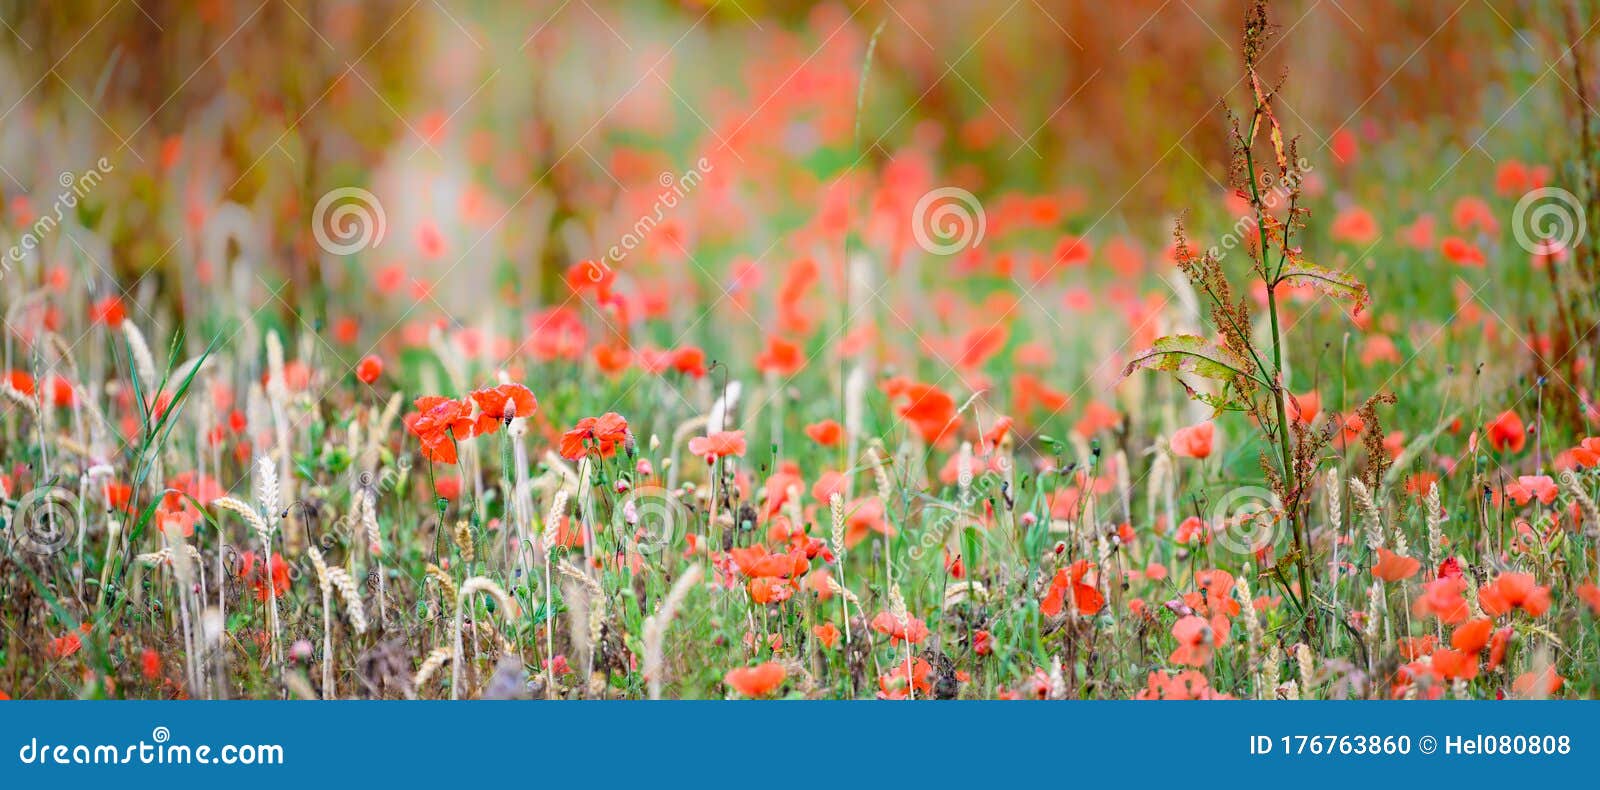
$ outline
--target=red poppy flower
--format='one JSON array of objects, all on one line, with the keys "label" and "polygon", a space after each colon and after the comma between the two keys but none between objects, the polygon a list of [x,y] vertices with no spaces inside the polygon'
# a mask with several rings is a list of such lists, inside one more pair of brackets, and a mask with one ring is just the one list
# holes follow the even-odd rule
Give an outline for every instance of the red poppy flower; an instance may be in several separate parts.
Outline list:
[{"label": "red poppy flower", "polygon": [[789,599],[793,595],[794,587],[785,580],[765,577],[751,579],[748,585],[748,590],[752,600],[758,604],[780,603]]},{"label": "red poppy flower", "polygon": [[1338,213],[1330,226],[1330,234],[1336,239],[1364,246],[1370,244],[1377,238],[1379,231],[1377,224],[1370,212],[1359,206],[1351,206]]},{"label": "red poppy flower", "polygon": [[604,459],[613,456],[619,444],[624,444],[628,439],[628,425],[625,419],[613,411],[598,417],[586,417],[579,421],[574,428],[563,434],[560,444],[561,455],[570,460],[579,460],[592,451]]},{"label": "red poppy flower", "polygon": [[376,382],[383,372],[383,360],[375,355],[368,355],[359,362],[355,371],[357,378],[364,383],[370,385]]},{"label": "red poppy flower", "polygon": [[1085,408],[1084,414],[1074,426],[1074,431],[1085,438],[1090,438],[1103,431],[1114,429],[1122,423],[1123,417],[1118,411],[1097,400],[1092,400]]},{"label": "red poppy flower", "polygon": [[616,271],[611,267],[593,260],[583,260],[569,266],[565,273],[565,278],[569,288],[578,293],[592,288],[600,299],[610,294],[610,288],[616,278]]},{"label": "red poppy flower", "polygon": [[132,485],[109,481],[104,485],[104,491],[109,508],[116,511],[128,511],[132,493]]},{"label": "red poppy flower", "polygon": [[990,452],[995,449],[1012,429],[1015,421],[1009,416],[1002,416],[996,419],[995,423],[982,436],[982,447],[984,452]]},{"label": "red poppy flower", "polygon": [[1600,466],[1600,437],[1587,437],[1571,450],[1571,457],[1576,465],[1586,468],[1592,468]]},{"label": "red poppy flower", "polygon": [[59,375],[51,375],[49,382],[49,391],[51,400],[55,406],[63,408],[71,407],[75,399],[75,393],[70,382],[65,378]]},{"label": "red poppy flower", "polygon": [[479,415],[473,428],[477,435],[493,434],[502,424],[508,425],[513,418],[530,416],[537,410],[537,400],[526,386],[516,383],[507,383],[491,388],[473,392],[470,397],[479,406]]},{"label": "red poppy flower", "polygon": [[730,670],[724,677],[725,684],[744,696],[754,698],[767,696],[779,687],[786,678],[786,670],[780,663],[770,661],[751,667],[743,667]]},{"label": "red poppy flower", "polygon": [[831,418],[806,426],[804,430],[807,436],[823,447],[835,447],[842,438],[842,426]]},{"label": "red poppy flower", "polygon": [[1520,506],[1524,506],[1535,499],[1546,505],[1553,503],[1558,493],[1557,487],[1553,479],[1546,475],[1525,475],[1519,477],[1514,481],[1507,483],[1504,490],[1506,495],[1513,499]]},{"label": "red poppy flower", "polygon": [[1497,617],[1519,607],[1533,617],[1541,617],[1551,606],[1550,587],[1537,585],[1532,574],[1506,572],[1499,575],[1496,579],[1479,589],[1479,601],[1486,613]]},{"label": "red poppy flower", "polygon": [[1457,576],[1444,576],[1424,585],[1423,592],[1413,605],[1414,613],[1419,617],[1430,615],[1438,617],[1444,624],[1458,624],[1464,622],[1469,616],[1468,606],[1461,594],[1468,588],[1465,580]]},{"label": "red poppy flower", "polygon": [[1476,654],[1488,645],[1493,627],[1493,621],[1488,618],[1479,618],[1470,620],[1466,623],[1456,628],[1451,637],[1451,645],[1456,649],[1471,654]]},{"label": "red poppy flower", "polygon": [[1487,667],[1491,672],[1496,669],[1502,664],[1513,633],[1512,626],[1505,626],[1496,630],[1491,637]]},{"label": "red poppy flower", "polygon": [[1210,531],[1206,524],[1200,517],[1191,515],[1180,523],[1174,537],[1177,543],[1186,545],[1198,539],[1203,543],[1209,543]]},{"label": "red poppy flower", "polygon": [[846,548],[853,548],[868,537],[871,532],[877,532],[888,537],[893,537],[896,533],[894,527],[887,522],[882,504],[875,496],[855,500],[846,505],[846,535],[845,540]]},{"label": "red poppy flower", "polygon": [[1201,617],[1194,615],[1189,615],[1179,619],[1171,629],[1172,636],[1178,641],[1178,647],[1169,655],[1169,661],[1175,664],[1199,667],[1209,663],[1214,648],[1223,641],[1219,636],[1212,623]]},{"label": "red poppy flower", "polygon": [[692,438],[689,442],[689,449],[691,453],[705,458],[708,463],[714,463],[718,458],[742,456],[747,450],[743,430],[736,431],[719,431],[708,436]]},{"label": "red poppy flower", "polygon": [[[266,602],[269,592],[274,597],[282,597],[288,592],[291,582],[288,565],[280,553],[273,553],[269,562],[264,564],[259,562],[259,558],[253,551],[241,553],[238,576],[246,581],[254,590],[258,600]],[[268,585],[268,572],[265,565],[270,565],[270,589]]]},{"label": "red poppy flower", "polygon": [[33,397],[35,390],[35,381],[31,375],[21,370],[12,370],[9,374],[7,382],[12,389],[26,396]]},{"label": "red poppy flower", "polygon": [[766,547],[759,544],[750,548],[736,547],[729,551],[729,555],[740,572],[750,578],[786,578],[804,575],[809,567],[809,563],[803,553],[791,554],[777,554],[769,553]]},{"label": "red poppy flower", "polygon": [[418,411],[406,421],[408,430],[419,438],[423,448],[423,456],[429,460],[452,465],[457,462],[456,442],[471,438],[474,434],[474,421],[471,415],[471,403],[465,399],[455,400],[438,396],[425,396],[417,399],[414,404]]},{"label": "red poppy flower", "polygon": [[1484,253],[1476,246],[1462,238],[1453,235],[1442,240],[1440,248],[1441,253],[1452,262],[1460,266],[1478,268],[1485,266],[1487,259]]},{"label": "red poppy flower", "polygon": [[47,650],[48,655],[53,659],[59,660],[72,656],[82,648],[82,642],[80,636],[76,633],[70,632],[63,636],[52,639]]},{"label": "red poppy flower", "polygon": [[1553,696],[1559,692],[1565,679],[1550,668],[1537,672],[1529,672],[1519,675],[1513,682],[1513,692],[1519,697],[1529,697],[1540,698]]},{"label": "red poppy flower", "polygon": [[892,645],[905,641],[913,644],[921,642],[929,636],[930,632],[922,619],[907,615],[904,619],[884,610],[877,614],[871,622],[871,627],[879,633],[890,636]]},{"label": "red poppy flower", "polygon": [[1378,559],[1372,570],[1374,576],[1386,582],[1393,582],[1408,578],[1416,574],[1420,569],[1420,560],[1400,555],[1383,548],[1377,549]]},{"label": "red poppy flower", "polygon": [[1586,583],[1576,587],[1576,593],[1580,600],[1584,602],[1590,609],[1593,615],[1600,617],[1600,586],[1590,583]]},{"label": "red poppy flower", "polygon": [[889,700],[905,699],[913,693],[927,695],[932,691],[931,679],[932,667],[925,659],[917,658],[912,662],[898,660],[891,671],[879,677],[880,689],[877,698]]},{"label": "red poppy flower", "polygon": [[1499,415],[1486,426],[1486,430],[1490,444],[1496,451],[1517,453],[1522,451],[1525,445],[1526,433],[1524,425],[1520,417],[1515,411],[1507,410]]},{"label": "red poppy flower", "polygon": [[977,630],[973,635],[972,647],[975,654],[981,656],[986,656],[992,654],[993,650],[993,638],[989,631],[985,630]]},{"label": "red poppy flower", "polygon": [[1315,421],[1320,411],[1320,393],[1314,390],[1303,394],[1289,396],[1288,410],[1291,417],[1298,422],[1305,424],[1311,424]]},{"label": "red poppy flower", "polygon": [[831,621],[822,625],[812,627],[812,633],[823,646],[824,648],[831,649],[836,645],[841,635],[840,630]]},{"label": "red poppy flower", "polygon": [[1406,637],[1398,639],[1398,651],[1403,658],[1408,661],[1414,661],[1423,656],[1431,655],[1437,647],[1436,638],[1433,634],[1420,637]]},{"label": "red poppy flower", "polygon": [[459,499],[462,488],[462,482],[460,477],[455,475],[438,476],[434,482],[434,491],[436,495],[450,501],[455,501]]},{"label": "red poppy flower", "polygon": [[896,385],[897,392],[891,395],[903,396],[909,400],[897,410],[899,415],[910,422],[926,444],[934,444],[960,427],[961,421],[954,400],[946,393],[934,386],[915,382],[901,382]]},{"label": "red poppy flower", "polygon": [[591,351],[596,367],[603,373],[609,376],[617,376],[625,372],[633,360],[633,352],[623,344],[599,344]]},{"label": "red poppy flower", "polygon": [[755,362],[758,369],[765,373],[772,373],[782,377],[792,376],[807,364],[803,354],[798,345],[776,336],[768,337],[767,348],[757,356]]},{"label": "red poppy flower", "polygon": [[161,507],[153,514],[157,525],[164,535],[170,528],[185,537],[191,537],[199,518],[199,513],[185,500],[177,508]]},{"label": "red poppy flower", "polygon": [[1475,653],[1451,649],[1438,649],[1431,656],[1433,668],[1447,679],[1457,679],[1470,680],[1478,675],[1479,663]]},{"label": "red poppy flower", "polygon": [[1072,591],[1074,605],[1077,612],[1085,616],[1094,616],[1105,606],[1105,598],[1094,585],[1084,583],[1083,578],[1093,571],[1093,566],[1085,559],[1076,560],[1069,568],[1058,569],[1046,594],[1040,604],[1041,613],[1049,617],[1057,616],[1062,612],[1067,591]]},{"label": "red poppy flower", "polygon": [[699,347],[689,346],[683,346],[672,351],[670,361],[672,368],[678,372],[693,378],[702,378],[706,372],[706,360],[704,352]]},{"label": "red poppy flower", "polygon": [[1241,605],[1231,593],[1237,581],[1231,573],[1218,569],[1207,569],[1196,572],[1195,577],[1196,591],[1184,594],[1184,603],[1197,613],[1208,616],[1219,615],[1226,617],[1237,616],[1241,611]]},{"label": "red poppy flower", "polygon": [[588,333],[582,319],[575,310],[565,307],[554,307],[531,316],[528,321],[530,333],[528,344],[535,358],[544,361],[559,359],[579,360],[588,344]]},{"label": "red poppy flower", "polygon": [[1228,695],[1220,694],[1210,687],[1207,678],[1200,672],[1193,670],[1186,670],[1175,674],[1170,674],[1165,671],[1153,671],[1147,674],[1147,687],[1136,692],[1134,698],[1138,700],[1206,700],[1231,699]]},{"label": "red poppy flower", "polygon": [[120,297],[114,295],[103,298],[90,306],[90,319],[92,323],[104,325],[111,328],[118,328],[125,319],[126,313],[124,306]]},{"label": "red poppy flower", "polygon": [[1182,428],[1175,431],[1170,441],[1171,450],[1178,456],[1205,460],[1212,453],[1215,431],[1214,422],[1205,421],[1195,425]]}]

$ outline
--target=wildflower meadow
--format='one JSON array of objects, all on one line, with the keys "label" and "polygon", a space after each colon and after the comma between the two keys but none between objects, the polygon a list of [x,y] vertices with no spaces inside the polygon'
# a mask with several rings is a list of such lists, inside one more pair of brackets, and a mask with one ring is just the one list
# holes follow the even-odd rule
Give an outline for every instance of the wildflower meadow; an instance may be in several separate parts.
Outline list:
[{"label": "wildflower meadow", "polygon": [[97,0],[0,6],[0,699],[293,700],[1410,700],[1593,699],[1600,694],[1600,116],[1600,8],[1591,2],[977,1],[526,3]]}]

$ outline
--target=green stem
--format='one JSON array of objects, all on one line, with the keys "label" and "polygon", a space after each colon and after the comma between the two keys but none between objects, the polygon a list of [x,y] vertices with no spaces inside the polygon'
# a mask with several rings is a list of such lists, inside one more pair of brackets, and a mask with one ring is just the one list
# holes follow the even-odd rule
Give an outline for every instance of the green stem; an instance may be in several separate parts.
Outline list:
[{"label": "green stem", "polygon": [[[1300,597],[1309,605],[1311,598],[1311,589],[1306,541],[1303,535],[1298,503],[1296,472],[1291,450],[1287,417],[1285,384],[1282,379],[1282,347],[1280,325],[1275,291],[1277,286],[1276,275],[1266,272],[1269,240],[1264,217],[1265,208],[1261,199],[1249,140],[1243,146],[1253,204],[1256,210],[1261,274],[1265,279],[1270,325],[1273,370],[1270,379],[1277,420],[1276,430],[1279,447],[1281,469],[1286,491],[1292,499],[1286,503],[1297,556],[1296,561],[1301,590]],[[1257,115],[1262,110],[1258,102],[1256,109]],[[1311,616],[1308,612],[1307,617],[1309,623]]]}]

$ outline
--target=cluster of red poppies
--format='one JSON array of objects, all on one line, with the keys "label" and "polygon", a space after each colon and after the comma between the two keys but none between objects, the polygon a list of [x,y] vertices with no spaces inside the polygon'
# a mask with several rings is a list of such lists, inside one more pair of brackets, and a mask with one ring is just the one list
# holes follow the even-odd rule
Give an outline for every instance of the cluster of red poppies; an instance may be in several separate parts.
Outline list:
[{"label": "cluster of red poppies", "polygon": [[438,396],[424,396],[415,400],[414,405],[417,410],[403,418],[406,429],[420,440],[425,458],[439,463],[454,464],[458,459],[457,447],[459,442],[476,436],[492,434],[502,425],[509,425],[514,418],[531,416],[537,408],[537,401],[529,389],[521,384],[509,383],[473,392],[459,400]]}]

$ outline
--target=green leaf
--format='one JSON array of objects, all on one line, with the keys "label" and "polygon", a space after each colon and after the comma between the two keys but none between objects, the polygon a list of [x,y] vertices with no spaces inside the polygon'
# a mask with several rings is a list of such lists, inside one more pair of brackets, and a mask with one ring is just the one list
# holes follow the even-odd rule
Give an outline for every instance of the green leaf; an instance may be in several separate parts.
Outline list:
[{"label": "green leaf", "polygon": [[1131,376],[1135,370],[1145,369],[1192,373],[1203,377],[1227,382],[1241,376],[1253,380],[1250,363],[1233,352],[1197,335],[1179,334],[1160,338],[1149,348],[1138,353],[1124,369],[1123,377]]},{"label": "green leaf", "polygon": [[1285,264],[1278,277],[1280,282],[1295,278],[1305,278],[1321,294],[1344,300],[1352,303],[1352,314],[1359,314],[1369,301],[1369,295],[1366,286],[1350,275],[1308,262],[1291,259]]}]

